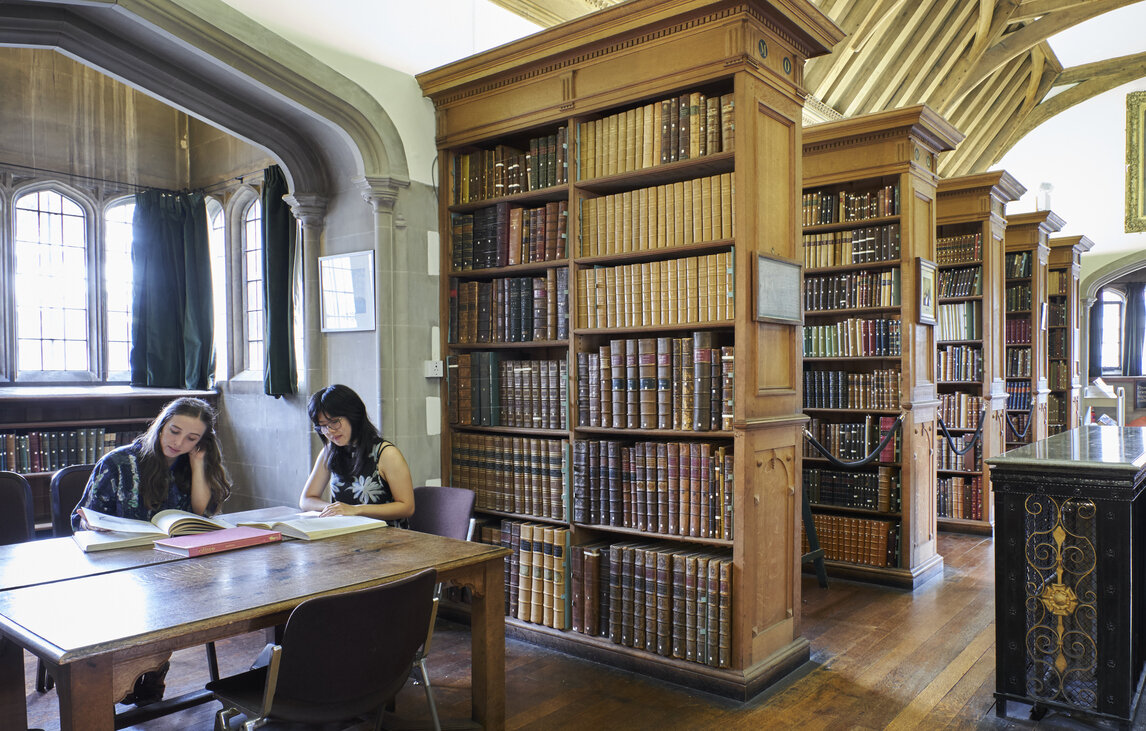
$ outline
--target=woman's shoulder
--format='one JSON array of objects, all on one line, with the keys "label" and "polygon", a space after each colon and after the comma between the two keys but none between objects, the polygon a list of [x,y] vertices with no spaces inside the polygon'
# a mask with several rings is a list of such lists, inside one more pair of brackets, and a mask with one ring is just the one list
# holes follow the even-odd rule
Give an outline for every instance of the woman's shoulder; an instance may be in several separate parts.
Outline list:
[{"label": "woman's shoulder", "polygon": [[117,447],[104,455],[98,462],[109,464],[121,464],[136,460],[140,454],[141,445],[137,442],[131,442],[129,444]]}]

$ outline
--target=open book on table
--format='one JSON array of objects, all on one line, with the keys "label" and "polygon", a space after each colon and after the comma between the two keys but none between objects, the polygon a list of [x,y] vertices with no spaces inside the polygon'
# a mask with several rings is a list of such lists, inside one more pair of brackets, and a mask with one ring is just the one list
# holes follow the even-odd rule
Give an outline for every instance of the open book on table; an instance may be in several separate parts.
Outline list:
[{"label": "open book on table", "polygon": [[383,520],[361,516],[351,516],[347,515],[319,517],[318,511],[300,512],[296,515],[267,521],[245,520],[238,521],[238,525],[280,531],[283,535],[305,540],[317,540],[359,531],[384,527],[388,524]]},{"label": "open book on table", "polygon": [[85,552],[151,545],[158,539],[174,536],[187,535],[236,527],[232,523],[220,518],[209,518],[183,510],[171,509],[160,511],[149,521],[131,519],[105,514],[85,508],[79,508],[86,522],[94,530],[82,530],[74,532],[73,539]]}]

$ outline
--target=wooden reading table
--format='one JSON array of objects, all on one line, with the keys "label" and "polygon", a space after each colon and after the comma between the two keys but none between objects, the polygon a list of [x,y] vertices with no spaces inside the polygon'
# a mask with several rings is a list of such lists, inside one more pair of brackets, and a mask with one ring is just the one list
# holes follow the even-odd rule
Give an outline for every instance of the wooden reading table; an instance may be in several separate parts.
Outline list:
[{"label": "wooden reading table", "polygon": [[505,713],[503,557],[509,549],[386,527],[312,542],[292,540],[188,559],[145,548],[82,554],[70,539],[53,539],[5,547],[0,553],[0,728],[27,728],[23,657],[24,648],[46,662],[57,683],[62,731],[109,731],[115,727],[114,688],[154,656],[285,623],[290,611],[306,598],[364,588],[397,580],[427,568],[436,568],[440,578],[472,587],[473,719],[486,728],[504,728]]}]

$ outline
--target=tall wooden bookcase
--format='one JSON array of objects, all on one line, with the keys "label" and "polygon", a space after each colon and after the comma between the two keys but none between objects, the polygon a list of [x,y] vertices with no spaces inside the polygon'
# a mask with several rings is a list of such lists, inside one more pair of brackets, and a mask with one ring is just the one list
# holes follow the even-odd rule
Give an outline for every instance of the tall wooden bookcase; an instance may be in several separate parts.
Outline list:
[{"label": "tall wooden bookcase", "polygon": [[1004,373],[1008,395],[1007,422],[1004,438],[1007,450],[1048,437],[1047,333],[1049,308],[1047,297],[1049,249],[1049,235],[1062,229],[1064,221],[1050,210],[1008,215],[1005,236],[1003,293],[1004,301]]},{"label": "tall wooden bookcase", "polygon": [[1094,242],[1082,235],[1049,238],[1050,251],[1048,261],[1048,322],[1047,333],[1048,363],[1048,434],[1052,435],[1078,426],[1080,422],[1081,373],[1080,352],[1080,306],[1079,283],[1081,267],[1081,254],[1092,249]]},{"label": "tall wooden bookcase", "polygon": [[[527,579],[526,536],[553,529],[553,579],[569,589],[554,591],[552,627],[524,619],[529,607],[506,619],[509,634],[615,665],[733,697],[748,698],[809,659],[809,643],[800,635],[800,400],[798,208],[804,61],[842,40],[841,31],[809,2],[634,0],[417,76],[436,108],[443,257],[442,321],[472,322],[468,297],[492,289],[493,322],[518,317],[497,298],[504,278],[528,278],[550,292],[549,268],[567,269],[568,290],[556,299],[570,326],[541,336],[495,343],[497,331],[447,332],[442,345],[457,375],[444,386],[443,480],[478,490],[479,513],[502,529],[495,536],[514,547],[518,563],[508,565],[507,609]],[[459,243],[479,250],[478,220],[504,202],[512,229],[513,209],[565,204],[565,237],[552,260],[506,266],[454,264]],[[480,368],[486,359],[516,362],[548,361],[567,376],[565,399],[552,397],[517,420],[518,382],[489,385]],[[692,570],[694,562],[709,568],[708,656],[699,637],[693,662],[672,643],[707,628],[693,617]],[[671,489],[684,481],[659,459],[666,452],[692,453],[691,496]],[[713,352],[720,355],[721,390],[683,393],[701,382],[684,374],[711,373]],[[684,501],[706,513],[698,533],[681,525],[697,518],[665,509],[664,500]],[[501,426],[473,424],[492,405],[483,388],[502,397]],[[701,394],[719,400],[720,417],[698,430]],[[691,397],[696,421],[662,421],[674,403],[686,412]],[[538,452],[546,455],[539,494],[530,468]],[[682,116],[703,124],[704,136],[690,123],[689,145],[681,145]],[[673,341],[694,359],[675,371]],[[758,266],[779,269],[758,291]],[[467,384],[462,361],[479,362]],[[600,555],[600,584],[588,581]],[[705,593],[697,591],[697,617],[704,612]],[[514,165],[524,165],[529,176],[514,176]]]},{"label": "tall wooden bookcase", "polygon": [[[936,277],[933,269],[922,283],[920,260],[935,263],[937,160],[939,153],[953,149],[963,136],[928,107],[917,106],[808,127],[804,133],[805,332],[840,332],[838,339],[851,345],[823,358],[804,358],[804,405],[818,439],[851,444],[858,456],[866,455],[902,414],[897,449],[889,445],[875,467],[838,475],[829,461],[818,459],[805,449],[805,475],[821,545],[827,552],[829,574],[913,588],[943,570],[936,544],[936,357],[934,325],[921,320],[921,306],[935,308]],[[843,489],[853,490],[856,481],[874,482],[880,497],[872,504],[826,497]],[[855,347],[872,341],[864,333],[874,330],[875,351]]]},{"label": "tall wooden bookcase", "polygon": [[1007,397],[1004,378],[1004,332],[995,325],[1003,320],[1003,276],[1006,203],[1020,199],[1026,189],[1005,170],[943,179],[938,184],[937,224],[937,257],[940,297],[937,380],[941,403],[939,414],[958,448],[963,450],[983,420],[979,445],[959,457],[940,435],[936,498],[939,529],[991,535],[994,518],[989,476],[983,461],[1004,451],[1005,413]]}]

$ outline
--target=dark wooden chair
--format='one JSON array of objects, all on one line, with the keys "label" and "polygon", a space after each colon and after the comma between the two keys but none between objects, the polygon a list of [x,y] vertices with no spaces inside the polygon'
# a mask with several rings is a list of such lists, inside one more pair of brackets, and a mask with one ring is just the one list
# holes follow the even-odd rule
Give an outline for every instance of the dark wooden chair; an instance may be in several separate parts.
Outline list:
[{"label": "dark wooden chair", "polygon": [[[409,528],[415,531],[468,541],[474,528],[472,517],[476,494],[470,489],[447,486],[418,486],[414,490],[416,508],[414,515],[409,518]],[[431,684],[425,662],[429,651],[442,587],[438,585],[435,589],[432,615],[424,644],[418,651],[413,670],[417,681],[423,685],[435,730],[440,731],[441,727]]]},{"label": "dark wooden chair", "polygon": [[93,463],[64,467],[53,474],[50,484],[50,498],[53,533],[54,537],[64,537],[72,535],[71,514],[82,496],[94,467]]},{"label": "dark wooden chair", "polygon": [[35,538],[35,529],[32,492],[30,485],[22,475],[14,472],[0,471],[0,545],[7,545],[27,541]]},{"label": "dark wooden chair", "polygon": [[[288,617],[279,645],[268,645],[268,664],[233,676],[209,682],[206,686],[224,706],[216,715],[215,730],[230,729],[230,722],[241,712],[245,717],[243,728],[251,731],[266,720],[313,724],[330,723],[375,714],[374,730],[380,729],[385,707],[405,685],[430,621],[437,571],[428,569],[401,580],[361,590],[312,598],[298,605]],[[365,622],[355,622],[352,629],[344,626],[348,618],[370,618]]]}]

